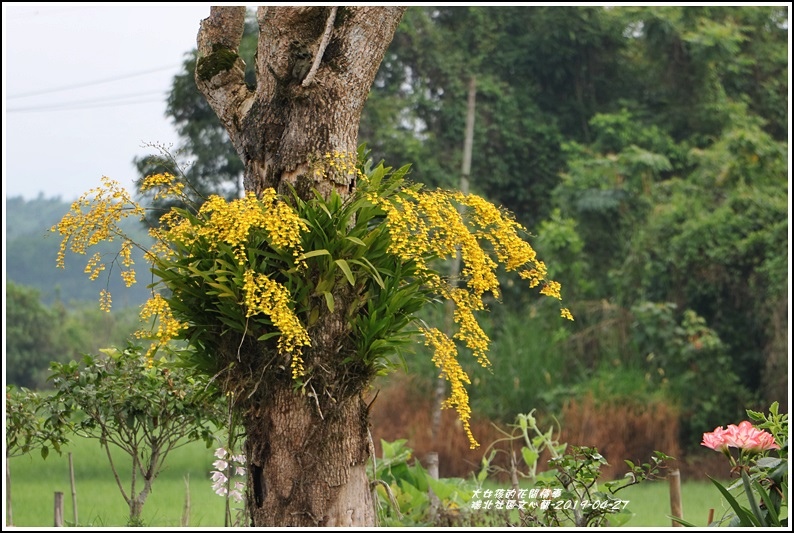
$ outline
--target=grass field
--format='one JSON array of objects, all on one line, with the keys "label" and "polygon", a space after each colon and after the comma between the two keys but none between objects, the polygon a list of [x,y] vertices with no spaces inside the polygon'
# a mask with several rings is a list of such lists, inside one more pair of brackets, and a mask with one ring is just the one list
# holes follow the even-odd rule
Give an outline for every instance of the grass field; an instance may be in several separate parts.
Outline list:
[{"label": "grass field", "polygon": [[[669,485],[665,480],[656,480],[629,487],[618,492],[615,497],[628,501],[627,508],[635,515],[624,526],[629,527],[671,527],[670,510]],[[683,518],[694,525],[701,527],[707,526],[709,510],[713,508],[715,520],[722,516],[727,503],[723,501],[718,491],[710,481],[690,481],[681,483],[682,508]]]},{"label": "grass field", "polygon": [[[69,525],[74,525],[67,452],[72,452],[77,497],[79,526],[117,527],[126,525],[129,512],[111,471],[106,454],[97,441],[85,439],[74,441],[61,457],[53,451],[45,461],[37,454],[10,459],[13,522],[15,526],[52,526],[54,518],[53,504],[55,491],[64,492],[64,520]],[[190,498],[190,516],[189,525],[195,527],[222,526],[224,522],[224,499],[212,491],[210,478],[214,449],[207,449],[203,442],[194,442],[171,452],[167,458],[165,468],[155,482],[143,510],[143,521],[146,526],[179,527],[185,502],[186,490],[185,478],[189,476]],[[129,490],[130,458],[120,452],[113,456],[126,490]]]},{"label": "grass field", "polygon": [[[48,527],[53,526],[53,500],[55,491],[64,492],[64,518],[68,525],[74,524],[71,501],[67,452],[72,451],[75,473],[79,526],[116,527],[127,525],[128,510],[111,472],[106,455],[96,440],[77,440],[60,456],[53,452],[45,461],[38,455],[18,457],[10,459],[13,520],[15,526]],[[212,491],[210,479],[214,449],[208,449],[199,441],[176,450],[168,457],[165,469],[156,480],[143,512],[143,525],[155,527],[179,527],[182,516],[186,492],[185,477],[189,476],[191,507],[189,525],[193,527],[214,527],[223,525],[224,500]],[[671,526],[668,484],[664,481],[652,481],[622,490],[616,496],[629,502],[626,506],[634,515],[625,527],[667,527]],[[697,526],[705,526],[710,508],[715,508],[715,518],[722,515],[724,505],[717,491],[710,482],[686,481],[682,484],[683,518]],[[129,467],[124,454],[114,454],[117,465],[124,465],[124,474],[128,475]]]},{"label": "grass field", "polygon": [[[670,511],[669,483],[662,479],[640,483],[618,491],[613,497],[625,502],[625,509],[631,513],[631,518],[621,526],[628,528],[646,527],[650,528],[671,527]],[[710,481],[688,481],[681,484],[683,519],[699,527],[707,526],[709,509],[714,509],[714,520],[718,519],[731,508],[722,500],[718,491]],[[487,479],[483,486],[492,490],[510,488],[504,483],[500,484]],[[518,515],[513,515],[514,523]]]}]

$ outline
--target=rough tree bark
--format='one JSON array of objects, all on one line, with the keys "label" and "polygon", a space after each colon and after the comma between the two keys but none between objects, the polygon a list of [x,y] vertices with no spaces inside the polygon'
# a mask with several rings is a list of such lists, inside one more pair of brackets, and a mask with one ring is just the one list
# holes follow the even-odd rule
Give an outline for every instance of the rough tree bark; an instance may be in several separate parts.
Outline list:
[{"label": "rough tree bark", "polygon": [[[322,179],[314,172],[326,153],[356,151],[360,114],[380,64],[405,9],[401,7],[287,7],[267,6],[258,8],[259,38],[256,60],[256,88],[245,85],[244,64],[237,53],[244,28],[245,7],[212,7],[210,16],[202,22],[198,37],[199,56],[195,77],[198,86],[226,128],[245,166],[244,189],[258,194],[270,186],[285,194],[291,185],[304,199],[316,190],[327,197],[333,190],[347,196],[355,186],[354,176],[327,171]],[[253,395],[239,403],[246,431],[246,454],[249,470],[248,502],[253,526],[372,526],[376,520],[365,467],[369,454],[367,409],[361,396],[371,377],[365,370],[342,365],[341,360],[353,349],[344,320],[347,296],[341,288],[335,292],[336,307],[309,330],[313,345],[303,359],[314,368],[311,395],[296,392],[288,369],[273,370],[271,349],[256,342],[229,340],[229,350],[243,349],[242,365],[230,379],[236,379],[238,392],[252,376],[264,376],[256,383]]]}]

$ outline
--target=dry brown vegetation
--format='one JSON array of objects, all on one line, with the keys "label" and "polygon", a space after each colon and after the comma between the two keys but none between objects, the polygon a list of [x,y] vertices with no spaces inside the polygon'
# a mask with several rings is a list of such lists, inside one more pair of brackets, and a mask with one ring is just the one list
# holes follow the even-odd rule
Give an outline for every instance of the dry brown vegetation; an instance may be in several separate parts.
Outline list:
[{"label": "dry brown vegetation", "polygon": [[[542,429],[554,423],[556,431],[561,430],[559,441],[574,445],[596,447],[610,465],[602,470],[602,479],[617,479],[629,471],[623,459],[628,459],[637,464],[649,461],[656,449],[678,459],[668,464],[669,468],[680,468],[683,479],[705,479],[706,475],[721,477],[724,473],[724,458],[719,454],[700,454],[683,457],[678,440],[678,418],[675,409],[661,402],[649,404],[603,403],[589,396],[567,402],[558,417],[559,427],[553,419],[539,421]],[[427,453],[433,451],[439,453],[439,473],[441,477],[467,477],[478,471],[485,451],[492,442],[505,436],[499,429],[510,431],[506,424],[496,424],[475,415],[472,420],[472,431],[482,446],[474,450],[470,449],[464,432],[454,410],[442,410],[440,437],[434,443],[431,425],[432,395],[408,378],[401,378],[380,389],[371,410],[372,433],[378,456],[382,453],[380,440],[392,441],[407,438],[407,446],[414,450],[414,457],[425,466]],[[506,467],[507,456],[499,453],[495,462]],[[505,449],[508,445],[501,443],[500,448]],[[374,390],[368,401],[374,397]]]},{"label": "dry brown vegetation", "polygon": [[619,403],[600,403],[590,395],[579,400],[573,399],[566,402],[561,416],[562,430],[561,442],[597,448],[610,465],[602,470],[602,476],[606,479],[615,479],[626,474],[630,470],[623,460],[627,459],[636,464],[647,462],[656,450],[661,451],[672,457],[680,458],[680,450],[678,442],[679,426],[677,413],[664,403],[658,402],[647,405]]},{"label": "dry brown vegetation", "polygon": [[478,449],[471,450],[465,433],[454,410],[448,409],[442,410],[439,438],[434,442],[432,431],[431,415],[432,411],[432,394],[422,390],[419,386],[408,378],[394,379],[387,387],[381,388],[371,410],[372,433],[378,456],[382,453],[380,445],[381,439],[391,442],[400,439],[407,439],[407,446],[414,450],[415,457],[426,467],[426,454],[434,450],[439,456],[439,476],[444,477],[465,477],[479,469],[483,455],[483,449],[489,444],[502,436],[490,421],[473,416],[471,423],[472,432],[481,445]]}]

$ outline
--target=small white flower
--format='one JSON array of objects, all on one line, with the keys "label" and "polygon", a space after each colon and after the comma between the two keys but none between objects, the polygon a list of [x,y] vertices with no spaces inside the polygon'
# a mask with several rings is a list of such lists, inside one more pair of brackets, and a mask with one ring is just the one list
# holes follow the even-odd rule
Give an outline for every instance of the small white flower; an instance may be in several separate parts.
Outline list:
[{"label": "small white flower", "polygon": [[245,489],[245,485],[244,483],[240,481],[236,481],[235,484],[234,489],[238,491],[242,491]]},{"label": "small white flower", "polygon": [[224,471],[228,468],[228,464],[225,460],[219,459],[214,462],[213,461],[213,465],[217,470]]},{"label": "small white flower", "polygon": [[227,454],[227,452],[224,448],[220,447],[221,448],[217,448],[214,455],[218,458],[221,459],[225,458]]},{"label": "small white flower", "polygon": [[246,470],[244,467],[238,466],[235,468],[235,472],[237,475],[244,476],[246,475]]},{"label": "small white flower", "polygon": [[211,479],[216,483],[226,483],[228,480],[227,476],[225,475],[221,472],[215,471],[216,472],[212,472],[212,474]]},{"label": "small white flower", "polygon": [[215,487],[215,492],[220,496],[226,496],[227,492],[227,488],[224,486],[217,486],[219,487]]},{"label": "small white flower", "polygon": [[232,490],[229,494],[235,501],[236,502],[241,502],[243,498],[243,496],[241,492],[236,490]]},{"label": "small white flower", "polygon": [[232,461],[239,464],[244,464],[245,462],[245,456],[241,454],[242,455],[236,455],[232,457]]}]

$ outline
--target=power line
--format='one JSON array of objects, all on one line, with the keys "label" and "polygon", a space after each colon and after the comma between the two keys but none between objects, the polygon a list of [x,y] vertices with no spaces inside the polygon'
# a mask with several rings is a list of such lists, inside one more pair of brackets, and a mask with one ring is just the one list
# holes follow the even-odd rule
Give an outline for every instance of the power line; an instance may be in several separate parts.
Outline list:
[{"label": "power line", "polygon": [[26,113],[44,111],[57,111],[80,110],[108,107],[116,107],[139,104],[150,103],[163,103],[163,99],[145,99],[143,100],[133,100],[125,102],[111,102],[95,104],[88,104],[72,106],[71,105],[51,106],[36,106],[8,109],[5,111],[9,113],[14,112],[21,112]]},{"label": "power line", "polygon": [[166,96],[168,95],[162,91],[149,91],[145,92],[130,93],[103,97],[99,97],[80,100],[53,103],[45,105],[34,105],[7,109],[8,112],[32,111],[45,110],[75,109],[97,107],[102,107],[102,104],[109,104],[114,102],[121,105],[130,102],[123,102],[123,100],[155,95]]},{"label": "power line", "polygon": [[53,88],[14,95],[6,96],[7,100],[22,98],[33,96],[71,90],[73,89],[97,85],[140,76],[152,73],[175,69],[181,67],[181,65],[173,65],[171,66],[158,68],[114,77],[100,80]]},{"label": "power line", "polygon": [[18,8],[8,8],[14,11],[9,10],[4,12],[4,17],[8,17],[11,19],[15,19],[35,17],[42,17],[61,14],[59,13],[71,13],[77,11],[85,11],[86,9],[90,9],[95,6],[76,6],[56,8],[49,6],[41,6],[47,8],[43,11],[40,7],[36,7],[34,11],[17,11]]}]

